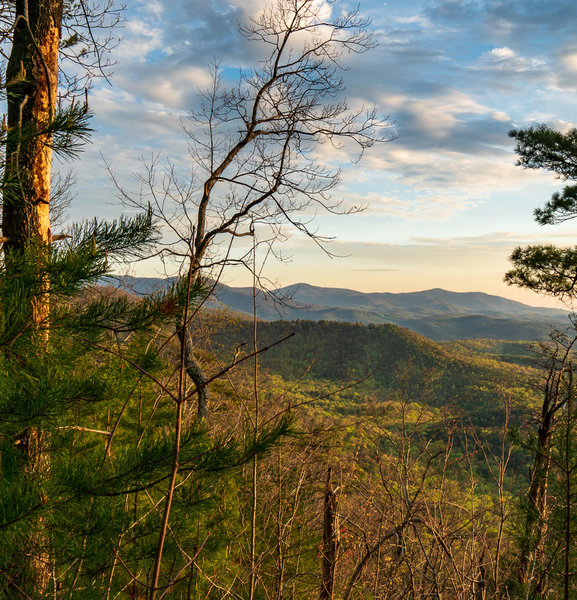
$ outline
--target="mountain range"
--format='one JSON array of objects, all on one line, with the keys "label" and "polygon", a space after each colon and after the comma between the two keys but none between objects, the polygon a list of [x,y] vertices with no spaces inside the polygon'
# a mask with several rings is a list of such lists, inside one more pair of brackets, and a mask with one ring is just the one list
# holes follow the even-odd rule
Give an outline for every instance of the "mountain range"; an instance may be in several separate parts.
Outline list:
[{"label": "mountain range", "polygon": [[[519,340],[544,339],[552,328],[565,329],[569,326],[568,312],[558,309],[532,307],[512,300],[479,292],[460,293],[437,289],[407,293],[364,293],[346,289],[318,287],[303,283],[284,287],[273,293],[257,292],[257,315],[264,320],[326,320],[375,324],[392,323],[412,330],[434,340],[443,340],[480,338]],[[235,311],[253,315],[253,288],[236,288],[220,285],[217,292],[218,299],[226,306]]]},{"label": "mountain range", "polygon": [[[257,314],[259,319],[268,321],[321,320],[371,324],[390,323],[405,327],[434,340],[445,340],[482,338],[510,340],[530,340],[546,338],[552,328],[565,330],[569,325],[568,312],[560,309],[532,307],[516,301],[480,292],[453,292],[437,288],[425,291],[404,293],[365,293],[347,289],[319,287],[304,283],[284,287],[272,292],[257,291]],[[253,315],[253,287],[232,287],[219,283],[214,291],[218,302],[212,300],[210,306],[215,307],[220,303],[230,310],[247,315]],[[159,278],[123,277],[120,281],[121,287],[140,293],[148,293],[165,285],[167,281]]]}]

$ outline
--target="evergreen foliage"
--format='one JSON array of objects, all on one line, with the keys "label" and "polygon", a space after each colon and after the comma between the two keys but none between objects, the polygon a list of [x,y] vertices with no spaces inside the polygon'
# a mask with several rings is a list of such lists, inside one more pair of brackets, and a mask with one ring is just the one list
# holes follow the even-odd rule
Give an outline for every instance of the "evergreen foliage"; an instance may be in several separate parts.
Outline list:
[{"label": "evergreen foliage", "polygon": [[[537,245],[524,248],[517,247],[510,258],[514,268],[505,275],[505,282],[516,285],[569,300],[575,297],[577,278],[577,247],[562,248],[550,245]],[[572,129],[564,134],[545,125],[541,125],[522,130],[511,130],[509,135],[517,140],[515,150],[518,155],[518,165],[532,169],[543,169],[555,173],[560,179],[573,181],[577,179],[577,129]],[[543,208],[535,210],[535,219],[540,225],[558,224],[577,217],[577,185],[571,184],[565,186],[561,192],[555,192]]]},{"label": "evergreen foliage", "polygon": [[[177,279],[169,288],[141,299],[101,292],[98,283],[124,263],[149,255],[159,238],[159,230],[150,210],[109,222],[96,219],[70,226],[66,234],[49,246],[33,240],[5,255],[0,263],[0,543],[0,595],[8,598],[40,593],[29,573],[31,559],[50,562],[51,591],[44,592],[51,597],[98,598],[117,594],[128,588],[147,592],[156,557],[166,484],[171,475],[176,441],[171,423],[178,385],[173,364],[178,363],[178,344],[170,331],[187,306],[192,313],[207,295],[201,279]],[[164,547],[165,568],[159,584],[179,589],[178,580],[188,556],[182,549],[196,544],[202,528],[213,536],[210,520],[201,519],[231,472],[265,451],[288,431],[289,419],[279,418],[253,435],[209,434],[205,426],[189,416],[179,441],[179,475],[172,510],[173,519],[179,523],[179,536],[170,535]],[[87,110],[73,106],[70,110],[56,115],[50,125],[53,148],[64,156],[73,157],[89,132]],[[13,202],[11,190],[20,183],[3,178],[3,202]],[[40,303],[50,308],[39,322],[33,308]],[[215,550],[219,545],[218,535],[207,544]],[[36,439],[41,440],[41,450],[30,446]],[[0,143],[6,144],[6,132],[2,129]],[[43,468],[36,468],[40,455]],[[188,580],[181,587],[188,590]]]},{"label": "evergreen foliage", "polygon": [[[9,574],[9,580],[0,580],[0,591],[10,598],[13,590],[9,582],[27,582],[21,556],[47,553],[52,557],[55,581],[61,597],[102,598],[103,593],[117,594],[132,581],[131,572],[149,574],[154,563],[164,490],[170,474],[175,440],[171,422],[177,383],[170,374],[178,353],[173,341],[167,344],[165,332],[170,330],[189,293],[182,279],[168,290],[137,301],[118,294],[101,295],[93,285],[118,262],[145,251],[158,234],[149,214],[113,222],[94,221],[72,228],[71,237],[48,255],[44,273],[51,281],[50,339],[48,345],[26,309],[44,290],[34,258],[21,253],[19,277],[1,270],[0,338],[3,350],[0,361],[0,445],[2,484],[0,494],[0,547],[12,550],[0,553],[0,571]],[[205,426],[190,417],[180,440],[179,483],[172,510],[180,534],[170,537],[163,552],[169,568],[162,576],[161,585],[166,586],[184,564],[181,549],[197,543],[199,522],[213,535],[208,510],[228,476],[258,453],[263,454],[289,427],[288,419],[278,419],[255,435],[208,434]],[[33,428],[41,429],[50,467],[40,474],[25,467],[28,455],[18,448],[24,432]],[[24,534],[40,522],[48,533],[49,548],[23,547]],[[204,294],[199,281],[191,292],[193,306],[201,301]],[[219,539],[211,539],[210,546],[218,548]],[[121,563],[131,566],[128,573]]]}]

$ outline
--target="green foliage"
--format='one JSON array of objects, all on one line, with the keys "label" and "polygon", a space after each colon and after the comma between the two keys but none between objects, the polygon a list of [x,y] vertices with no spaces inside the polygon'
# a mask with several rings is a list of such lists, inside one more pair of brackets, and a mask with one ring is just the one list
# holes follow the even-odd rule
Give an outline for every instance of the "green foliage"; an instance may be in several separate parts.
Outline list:
[{"label": "green foliage", "polygon": [[552,196],[551,201],[547,202],[544,209],[535,209],[535,216],[538,223],[542,225],[558,224],[574,218],[577,214],[577,185],[568,185],[563,188],[562,192],[555,192]]},{"label": "green foliage", "polygon": [[505,274],[505,281],[509,284],[527,288],[540,293],[544,293],[564,298],[573,296],[575,292],[575,284],[577,280],[577,246],[564,248],[551,245],[538,245],[525,247],[516,247],[510,258],[515,268]]},{"label": "green foliage", "polygon": [[51,135],[51,140],[50,145],[54,152],[60,156],[68,159],[76,157],[82,150],[89,138],[93,130],[88,124],[92,116],[86,105],[76,104],[74,103],[67,107],[60,107],[56,112],[47,131],[39,133],[47,133]]},{"label": "green foliage", "polygon": [[577,129],[572,129],[564,134],[544,124],[521,130],[512,129],[508,135],[518,141],[514,151],[519,155],[518,164],[526,168],[537,169],[543,169],[554,172],[564,179],[574,179],[577,175]]},{"label": "green foliage", "polygon": [[575,407],[575,385],[573,379],[573,368],[570,364],[567,369],[558,370],[559,384],[556,393],[562,409],[554,417],[549,437],[544,448],[541,432],[544,426],[540,422],[539,439],[532,431],[524,437],[515,431],[516,443],[526,449],[534,458],[535,462],[531,476],[532,482],[540,478],[543,493],[524,496],[518,506],[518,516],[514,533],[523,562],[525,577],[509,583],[509,596],[515,598],[573,598],[576,590],[573,573],[577,564],[577,516],[574,510],[574,502],[577,491],[577,449],[574,444],[577,431],[577,413]]},{"label": "green foliage", "polygon": [[[0,341],[2,348],[0,362],[0,547],[13,549],[0,554],[0,569],[22,583],[27,577],[18,574],[19,556],[42,553],[41,548],[27,548],[31,533],[41,525],[54,557],[59,587],[72,593],[75,578],[80,572],[99,598],[118,549],[118,540],[134,530],[143,540],[130,537],[131,561],[143,560],[151,568],[160,516],[154,508],[163,498],[162,488],[170,472],[175,434],[169,426],[173,400],[144,375],[163,378],[169,357],[153,336],[164,323],[172,323],[184,304],[187,290],[181,281],[165,291],[138,302],[119,295],[102,295],[91,287],[119,261],[146,251],[158,235],[149,213],[108,223],[95,221],[74,228],[66,243],[40,255],[35,247],[11,256],[10,270],[0,264]],[[204,428],[190,425],[181,441],[182,475],[225,470],[224,465],[241,464],[252,453],[264,450],[287,426],[282,424],[265,438],[259,437],[250,448],[209,439]],[[50,313],[38,324],[31,308],[50,294]],[[194,486],[195,478],[178,493],[183,500],[174,504],[177,514],[193,501],[184,490]],[[47,468],[37,468],[38,455],[28,450],[36,438]],[[200,282],[192,290],[193,305],[203,298]],[[129,512],[127,502],[141,493],[140,500]],[[119,577],[113,588],[121,589],[124,584]]]},{"label": "green foliage", "polygon": [[[330,390],[356,383],[348,396],[347,402],[339,403],[333,395],[327,401],[336,410],[349,412],[357,410],[365,395],[373,392],[383,400],[394,397],[401,381],[406,381],[409,396],[421,405],[438,407],[450,405],[455,412],[465,414],[477,425],[497,425],[502,418],[499,399],[502,389],[508,389],[515,399],[514,410],[519,417],[535,399],[534,387],[538,377],[537,371],[526,363],[513,364],[485,354],[455,352],[450,345],[436,343],[405,329],[392,325],[366,325],[323,321],[259,322],[260,347],[266,346],[294,331],[295,336],[265,353],[261,359],[263,366],[286,380],[297,381],[303,377],[319,390],[315,394],[321,398]],[[228,360],[240,342],[249,342],[252,334],[249,323],[243,320],[233,323],[225,322],[213,335],[213,349],[221,344],[223,360]]]},{"label": "green foliage", "polygon": [[[507,283],[527,288],[537,292],[549,294],[564,299],[574,297],[577,277],[577,248],[560,248],[549,245],[540,245],[523,248],[516,248],[510,258],[514,268],[506,274],[505,279]],[[571,129],[565,134],[543,125],[522,130],[513,130],[508,134],[518,141],[515,150],[519,157],[518,164],[526,168],[550,170],[565,180],[577,180],[577,129]],[[560,223],[577,217],[577,185],[568,185],[560,192],[555,192],[550,201],[545,204],[544,208],[535,210],[536,221],[542,225]]]}]

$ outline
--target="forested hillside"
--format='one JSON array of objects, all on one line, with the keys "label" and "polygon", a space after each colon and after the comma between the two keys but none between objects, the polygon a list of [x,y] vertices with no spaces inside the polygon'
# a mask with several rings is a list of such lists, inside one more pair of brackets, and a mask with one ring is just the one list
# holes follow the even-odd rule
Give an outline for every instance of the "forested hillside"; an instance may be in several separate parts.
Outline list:
[{"label": "forested hillside", "polygon": [[[515,354],[502,356],[480,352],[473,345],[461,344],[470,351],[463,352],[459,345],[441,345],[403,328],[392,325],[363,325],[324,321],[258,322],[259,347],[266,347],[292,333],[295,335],[267,351],[261,358],[262,367],[290,381],[323,381],[339,385],[358,383],[357,388],[361,390],[371,390],[384,401],[398,386],[401,380],[413,400],[423,405],[449,408],[457,415],[471,420],[477,425],[499,425],[502,417],[502,391],[506,389],[518,415],[521,411],[527,416],[528,410],[538,399],[536,392],[540,375],[529,342],[504,347],[521,353],[522,361]],[[223,360],[231,359],[237,344],[251,344],[252,334],[251,321],[221,318],[211,326],[211,348],[213,352],[220,344],[223,352]],[[364,410],[360,405],[356,410]]]}]

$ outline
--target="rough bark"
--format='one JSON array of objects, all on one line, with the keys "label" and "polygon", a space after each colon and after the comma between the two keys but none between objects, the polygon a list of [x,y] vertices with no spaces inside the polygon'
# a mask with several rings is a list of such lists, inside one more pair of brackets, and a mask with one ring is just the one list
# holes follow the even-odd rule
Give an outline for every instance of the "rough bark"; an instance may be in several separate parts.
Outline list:
[{"label": "rough bark", "polygon": [[[49,308],[49,285],[43,273],[44,254],[51,243],[51,234],[49,214],[52,154],[50,128],[55,112],[58,78],[58,55],[63,7],[63,0],[16,0],[13,40],[5,77],[7,94],[7,131],[2,210],[2,229],[4,241],[4,256],[8,276],[18,276],[20,259],[24,252],[35,252],[38,260],[38,288],[33,295],[35,299],[28,308],[34,325],[43,329],[42,336],[47,344],[47,328]],[[23,583],[37,595],[41,595],[48,585],[50,577],[50,560],[48,539],[43,532],[42,520],[40,518],[25,543],[26,562]],[[40,483],[49,466],[46,434],[36,427],[30,427],[20,435],[18,442],[23,454],[25,474]]]},{"label": "rough bark", "polygon": [[525,525],[525,532],[520,554],[518,582],[525,586],[530,585],[535,570],[539,575],[535,588],[536,593],[541,593],[546,587],[546,573],[540,573],[541,567],[546,560],[544,553],[544,546],[547,534],[548,518],[548,492],[551,463],[552,441],[558,412],[565,407],[566,399],[562,393],[562,383],[567,371],[570,354],[577,338],[573,338],[562,350],[559,346],[550,358],[550,364],[545,386],[537,436],[535,454],[530,484],[527,494],[528,509]]},{"label": "rough bark", "polygon": [[2,221],[3,233],[6,238],[5,249],[8,255],[15,250],[22,250],[31,243],[51,243],[49,212],[52,152],[50,135],[48,131],[55,112],[58,80],[58,55],[63,5],[63,0],[16,0],[16,18],[12,48],[6,71],[7,103],[7,124],[6,171]]},{"label": "rough bark", "polygon": [[206,379],[198,361],[194,355],[193,344],[190,333],[184,325],[179,324],[177,328],[178,337],[184,346],[184,359],[186,372],[196,386],[197,390],[198,405],[197,414],[199,420],[208,419],[209,413],[209,397],[208,388],[206,384]]}]

